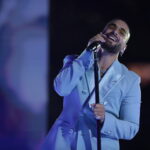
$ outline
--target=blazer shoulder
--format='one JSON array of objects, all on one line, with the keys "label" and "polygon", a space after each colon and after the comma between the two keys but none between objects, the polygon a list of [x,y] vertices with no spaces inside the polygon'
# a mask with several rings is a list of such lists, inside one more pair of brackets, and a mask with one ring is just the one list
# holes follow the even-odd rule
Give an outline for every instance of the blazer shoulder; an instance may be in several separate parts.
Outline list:
[{"label": "blazer shoulder", "polygon": [[129,80],[133,79],[134,80],[140,80],[141,78],[137,73],[127,68],[128,67],[122,64],[123,71],[125,75],[126,75]]}]

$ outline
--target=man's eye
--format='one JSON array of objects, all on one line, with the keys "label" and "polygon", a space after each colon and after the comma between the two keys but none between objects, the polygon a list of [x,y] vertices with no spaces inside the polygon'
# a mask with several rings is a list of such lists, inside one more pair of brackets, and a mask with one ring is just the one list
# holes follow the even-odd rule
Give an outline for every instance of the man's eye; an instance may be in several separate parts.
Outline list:
[{"label": "man's eye", "polygon": [[120,31],[120,35],[125,36],[125,32],[124,31]]}]

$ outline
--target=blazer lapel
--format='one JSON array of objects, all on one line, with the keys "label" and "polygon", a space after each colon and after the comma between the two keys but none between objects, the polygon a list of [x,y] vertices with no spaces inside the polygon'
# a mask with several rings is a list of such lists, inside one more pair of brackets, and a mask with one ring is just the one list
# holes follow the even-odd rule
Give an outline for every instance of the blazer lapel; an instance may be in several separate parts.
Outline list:
[{"label": "blazer lapel", "polygon": [[[100,101],[102,104],[105,98],[111,91],[119,82],[123,77],[124,79],[124,75],[122,73],[122,67],[120,63],[119,63],[117,59],[111,66],[101,80],[99,79],[100,80],[99,85]],[[86,85],[84,88],[84,92],[87,93],[87,96],[83,103],[85,102],[86,104],[90,99],[90,98],[95,91],[94,88],[94,86],[92,87],[91,88],[92,84],[91,86],[92,80],[94,83],[94,70],[93,66],[90,70],[86,71],[85,75]],[[100,79],[100,76],[99,77]]]},{"label": "blazer lapel", "polygon": [[106,73],[102,79],[99,85],[100,95],[100,99],[102,102],[105,98],[115,86],[115,84],[116,86],[123,77],[124,79],[124,75],[122,73],[122,69],[121,65],[118,61],[117,59],[111,66]]}]

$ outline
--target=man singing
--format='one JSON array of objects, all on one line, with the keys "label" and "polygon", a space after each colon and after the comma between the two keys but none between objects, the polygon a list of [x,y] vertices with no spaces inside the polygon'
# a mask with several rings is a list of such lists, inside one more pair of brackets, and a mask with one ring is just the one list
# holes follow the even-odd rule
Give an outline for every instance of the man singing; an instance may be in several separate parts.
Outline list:
[{"label": "man singing", "polygon": [[59,95],[64,97],[64,103],[62,112],[52,127],[45,140],[43,146],[43,150],[97,150],[97,119],[99,119],[102,125],[101,131],[101,150],[119,150],[119,139],[131,140],[136,135],[139,129],[141,95],[140,84],[140,77],[135,73],[129,70],[122,64],[118,60],[119,55],[123,55],[127,46],[127,43],[130,37],[130,33],[129,28],[126,22],[120,19],[114,19],[106,24],[102,32],[90,39],[88,43],[89,48],[92,43],[97,42],[101,43],[99,47],[95,50],[98,54],[99,82],[100,100],[100,104],[95,104],[94,80],[93,53],[88,47],[78,57],[77,55],[66,56],[64,60],[64,65],[54,81],[54,86],[55,90]]}]

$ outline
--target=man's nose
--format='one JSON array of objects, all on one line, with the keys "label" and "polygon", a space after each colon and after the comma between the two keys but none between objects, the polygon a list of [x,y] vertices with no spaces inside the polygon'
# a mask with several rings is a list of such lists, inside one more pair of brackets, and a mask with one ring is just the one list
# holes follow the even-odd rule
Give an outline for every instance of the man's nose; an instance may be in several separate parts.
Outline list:
[{"label": "man's nose", "polygon": [[114,30],[113,33],[116,37],[118,35],[118,31],[116,30]]}]

